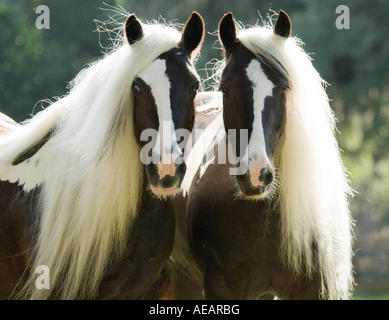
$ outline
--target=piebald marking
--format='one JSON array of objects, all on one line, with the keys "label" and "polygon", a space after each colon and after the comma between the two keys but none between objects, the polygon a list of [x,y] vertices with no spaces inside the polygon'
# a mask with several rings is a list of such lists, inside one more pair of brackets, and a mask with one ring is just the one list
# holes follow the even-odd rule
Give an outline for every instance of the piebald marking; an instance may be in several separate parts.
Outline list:
[{"label": "piebald marking", "polygon": [[262,118],[262,114],[265,107],[265,100],[267,96],[273,96],[272,92],[274,85],[267,77],[262,69],[259,60],[253,59],[248,66],[246,70],[248,78],[253,84],[254,117],[253,124],[253,128],[248,147],[248,165],[251,178],[251,182],[254,187],[262,186],[264,184],[258,179],[263,168],[271,166],[267,154]]}]

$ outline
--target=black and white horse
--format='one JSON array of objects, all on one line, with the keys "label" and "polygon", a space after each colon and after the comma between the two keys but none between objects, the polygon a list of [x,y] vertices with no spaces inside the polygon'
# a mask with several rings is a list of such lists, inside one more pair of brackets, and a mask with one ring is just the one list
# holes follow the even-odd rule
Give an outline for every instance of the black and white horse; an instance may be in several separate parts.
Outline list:
[{"label": "black and white horse", "polygon": [[[201,16],[194,11],[181,33],[174,28],[159,24],[142,24],[134,14],[126,19],[123,39],[114,50],[79,73],[66,96],[55,102],[21,126],[2,116],[0,120],[0,235],[0,298],[14,297],[36,299],[127,298],[131,299],[142,298],[158,279],[171,250],[174,234],[174,215],[170,195],[178,191],[186,169],[184,163],[174,162],[182,153],[178,138],[166,137],[165,128],[174,133],[178,129],[191,130],[194,122],[194,101],[199,85],[199,78],[192,63],[200,49],[204,35],[204,24]],[[146,129],[157,133],[157,140],[141,162],[141,150],[149,144],[148,136],[142,136]],[[49,272],[47,283],[37,285],[36,281],[42,270]],[[171,141],[170,146],[161,142]]]},{"label": "black and white horse", "polygon": [[[219,25],[219,37],[224,50],[225,62],[220,81],[220,90],[209,103],[209,108],[222,107],[222,111],[209,116],[201,115],[194,128],[205,128],[192,150],[202,150],[201,163],[192,160],[199,155],[189,155],[183,186],[184,193],[175,197],[176,215],[176,238],[172,256],[172,282],[174,298],[201,298],[203,291],[206,299],[266,299],[276,296],[282,299],[346,299],[350,297],[353,283],[352,264],[352,223],[349,211],[349,197],[351,193],[334,134],[335,121],[322,80],[296,38],[291,37],[291,22],[286,13],[281,11],[274,26],[254,27],[238,31],[231,13],[224,16]],[[234,150],[238,161],[230,157],[229,149]]]}]

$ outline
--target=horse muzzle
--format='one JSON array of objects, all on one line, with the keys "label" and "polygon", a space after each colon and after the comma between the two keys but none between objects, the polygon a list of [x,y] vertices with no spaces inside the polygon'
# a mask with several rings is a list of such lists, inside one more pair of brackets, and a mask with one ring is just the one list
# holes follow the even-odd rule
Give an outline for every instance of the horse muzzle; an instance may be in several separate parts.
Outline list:
[{"label": "horse muzzle", "polygon": [[237,175],[236,178],[241,194],[246,197],[256,199],[260,199],[264,198],[268,195],[271,185],[273,181],[274,174],[274,170],[272,166],[269,162],[257,160],[255,161],[250,161],[248,165],[248,171],[241,175]]},{"label": "horse muzzle", "polygon": [[159,196],[166,196],[173,195],[179,192],[181,184],[186,172],[186,166],[184,162],[177,164],[176,162],[177,158],[172,155],[163,155],[160,162],[156,164],[152,163],[146,166],[146,171],[150,186],[153,193]]}]

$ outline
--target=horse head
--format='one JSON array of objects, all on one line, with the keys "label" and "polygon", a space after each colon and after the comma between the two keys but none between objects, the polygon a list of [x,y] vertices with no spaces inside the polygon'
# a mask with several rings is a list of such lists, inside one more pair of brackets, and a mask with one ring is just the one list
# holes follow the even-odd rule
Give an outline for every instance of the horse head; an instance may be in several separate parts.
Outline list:
[{"label": "horse head", "polygon": [[[278,66],[274,66],[266,57],[245,47],[240,40],[232,14],[228,13],[221,20],[219,24],[219,39],[223,46],[226,63],[221,77],[220,88],[223,94],[223,117],[226,131],[235,130],[236,134],[234,141],[230,141],[235,149],[239,160],[238,164],[243,170],[237,171],[236,180],[242,196],[257,199],[266,197],[274,180],[275,172],[272,156],[279,142],[285,127],[286,115],[286,93],[289,88],[288,80]],[[290,36],[291,23],[287,14],[281,11],[272,31],[282,41]]]},{"label": "horse head", "polygon": [[[204,36],[204,23],[202,17],[194,11],[184,27],[178,46],[160,55],[148,66],[139,73],[132,84],[132,88],[134,95],[134,112],[135,134],[142,148],[141,157],[151,189],[157,196],[172,195],[179,191],[181,183],[186,171],[186,166],[183,160],[183,152],[184,146],[178,134],[179,131],[191,132],[194,121],[194,100],[200,85],[200,81],[193,64],[194,59],[200,50]],[[125,34],[130,46],[135,45],[138,40],[142,39],[143,33],[142,25],[135,15],[131,15],[127,19],[125,27]]]}]

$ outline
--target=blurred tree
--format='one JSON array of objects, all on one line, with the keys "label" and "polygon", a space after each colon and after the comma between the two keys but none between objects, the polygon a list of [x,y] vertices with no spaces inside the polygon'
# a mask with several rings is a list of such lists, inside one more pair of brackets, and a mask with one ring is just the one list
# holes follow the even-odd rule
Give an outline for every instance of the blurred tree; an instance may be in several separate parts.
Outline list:
[{"label": "blurred tree", "polygon": [[[37,0],[31,1],[17,0],[0,4],[0,111],[5,113],[19,121],[29,118],[29,114],[34,111],[39,111],[40,107],[34,108],[34,104],[43,99],[48,99],[65,94],[67,90],[67,85],[82,68],[99,56],[103,50],[99,43],[99,35],[94,32],[96,29],[95,18],[106,20],[107,14],[98,7],[104,7],[103,1],[79,1],[73,0],[65,1],[46,0],[45,4],[50,8],[50,30],[38,30],[35,25],[35,21],[38,16],[34,9],[42,2]],[[104,37],[101,41],[103,46],[108,44]],[[114,4],[113,0],[106,3]]]},{"label": "blurred tree", "polygon": [[0,9],[0,73],[0,110],[9,114],[21,121],[28,105],[32,109],[31,105],[37,97],[34,88],[34,80],[38,85],[41,79],[37,74],[38,69],[34,68],[37,59],[41,53],[42,38],[36,28],[26,23],[26,19],[15,6],[1,4]]},{"label": "blurred tree", "polygon": [[[374,0],[369,2],[361,1],[349,1],[351,24],[349,30],[338,30],[334,23],[327,23],[325,28],[319,32],[310,27],[304,40],[310,43],[309,48],[316,53],[315,62],[322,71],[322,75],[331,85],[328,89],[336,114],[340,121],[338,126],[342,133],[339,138],[347,166],[352,173],[352,185],[359,193],[353,202],[353,209],[357,217],[365,211],[378,217],[384,216],[389,222],[389,194],[388,190],[389,178],[389,164],[388,160],[389,148],[389,132],[388,128],[389,122],[388,106],[389,102],[388,92],[389,84],[389,62],[387,58],[389,51],[389,22],[387,18],[389,14],[389,5],[388,1]],[[341,3],[335,0],[330,0],[319,5],[320,16],[323,21],[334,21],[335,8]],[[315,41],[319,35],[321,41]]]}]

